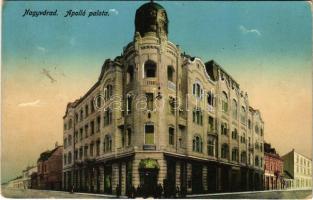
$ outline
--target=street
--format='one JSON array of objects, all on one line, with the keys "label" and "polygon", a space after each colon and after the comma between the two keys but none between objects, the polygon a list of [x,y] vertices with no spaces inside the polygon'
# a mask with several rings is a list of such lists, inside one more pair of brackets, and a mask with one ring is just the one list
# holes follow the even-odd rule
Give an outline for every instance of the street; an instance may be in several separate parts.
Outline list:
[{"label": "street", "polygon": [[[187,198],[208,199],[312,199],[312,190],[286,190],[284,191],[266,191],[252,192],[230,193],[219,194],[197,195],[188,195]],[[2,186],[2,190],[1,193],[3,197],[10,198],[73,198],[77,199],[79,198],[83,199],[96,198],[116,198],[115,196],[111,195],[98,194],[82,193],[72,193],[60,191],[35,190],[30,190],[7,188]]]}]

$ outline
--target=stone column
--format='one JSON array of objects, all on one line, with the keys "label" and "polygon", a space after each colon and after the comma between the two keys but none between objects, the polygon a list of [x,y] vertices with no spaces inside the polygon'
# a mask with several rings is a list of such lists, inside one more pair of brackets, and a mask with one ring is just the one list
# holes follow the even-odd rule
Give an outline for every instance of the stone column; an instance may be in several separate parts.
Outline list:
[{"label": "stone column", "polygon": [[167,178],[167,163],[165,159],[161,159],[163,160],[158,160],[158,163],[160,167],[158,177],[158,185],[160,182],[163,186],[163,180]]},{"label": "stone column", "polygon": [[100,188],[100,193],[104,193],[104,167],[105,166],[101,165],[99,167],[99,174]]},{"label": "stone column", "polygon": [[202,170],[202,175],[203,189],[206,193],[208,189],[208,184],[207,173],[208,169],[207,166],[203,165]]},{"label": "stone column", "polygon": [[181,163],[182,162],[178,161],[176,163],[176,188],[177,186],[181,189],[180,185],[181,187],[181,175],[180,177],[181,171]]},{"label": "stone column", "polygon": [[192,192],[192,165],[189,163],[187,163],[187,192],[190,193]]},{"label": "stone column", "polygon": [[135,158],[132,162],[132,183],[135,188],[137,188],[139,186],[140,182],[139,172],[138,168],[140,160],[136,159]]},{"label": "stone column", "polygon": [[126,193],[126,164],[124,161],[121,165],[121,195],[125,195]]},{"label": "stone column", "polygon": [[119,165],[118,163],[114,163],[113,165],[112,163],[112,190],[115,195],[116,193],[116,187],[118,183],[119,185]]}]

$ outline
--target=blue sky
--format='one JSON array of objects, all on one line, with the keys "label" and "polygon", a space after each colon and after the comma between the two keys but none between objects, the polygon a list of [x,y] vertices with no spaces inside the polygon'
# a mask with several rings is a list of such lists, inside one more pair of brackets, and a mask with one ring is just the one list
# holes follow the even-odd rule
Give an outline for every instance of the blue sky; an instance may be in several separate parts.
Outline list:
[{"label": "blue sky", "polygon": [[[85,2],[81,1],[75,2],[66,1],[48,2],[33,1],[27,2],[20,1],[16,2],[6,1],[3,6],[2,21],[2,73],[3,99],[2,130],[2,182],[18,175],[27,165],[35,163],[40,153],[53,147],[54,141],[63,142],[62,119],[67,103],[81,97],[94,84],[98,77],[104,60],[108,58],[114,58],[122,53],[124,47],[133,39],[135,10],[144,2]],[[169,39],[189,55],[200,57],[204,62],[213,59],[217,62],[236,79],[242,89],[248,92],[250,104],[261,111],[265,126],[265,139],[276,147],[279,153],[283,154],[294,148],[300,153],[310,156],[312,149],[312,39],[312,18],[309,3],[305,2],[186,2],[163,2],[159,2],[167,10],[169,21]],[[106,17],[80,17],[64,18],[63,16],[69,9],[104,10],[115,9],[119,13]],[[26,9],[37,10],[58,10],[59,17],[22,17]],[[41,72],[43,68],[49,70],[57,81],[53,84]]]}]

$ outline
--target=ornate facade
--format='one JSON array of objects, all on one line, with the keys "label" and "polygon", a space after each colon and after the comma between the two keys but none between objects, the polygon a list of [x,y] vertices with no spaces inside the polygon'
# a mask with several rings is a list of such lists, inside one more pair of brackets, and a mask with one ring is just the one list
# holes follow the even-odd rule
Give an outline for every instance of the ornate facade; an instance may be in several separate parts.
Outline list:
[{"label": "ornate facade", "polygon": [[75,190],[80,191],[107,193],[115,193],[119,189],[124,196],[133,187],[142,186],[148,194],[159,183],[168,187],[184,189],[189,193],[219,192],[263,189],[263,152],[264,124],[259,111],[251,107],[246,93],[241,90],[238,83],[222,68],[214,61],[204,62],[198,58],[187,55],[176,45],[168,41],[168,18],[165,9],[157,3],[151,2],[143,5],[136,11],[134,39],[124,49],[122,54],[113,60],[107,59],[104,63],[98,80],[94,85],[82,98],[68,104],[64,118],[63,189],[68,190],[74,186]]}]

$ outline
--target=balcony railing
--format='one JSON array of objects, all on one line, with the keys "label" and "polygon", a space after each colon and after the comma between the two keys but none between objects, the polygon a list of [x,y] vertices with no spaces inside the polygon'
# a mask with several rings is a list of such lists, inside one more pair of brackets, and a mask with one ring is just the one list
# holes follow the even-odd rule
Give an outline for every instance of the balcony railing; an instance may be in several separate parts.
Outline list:
[{"label": "balcony railing", "polygon": [[148,78],[144,80],[144,84],[148,86],[153,86],[157,85],[157,80],[154,78]]}]

